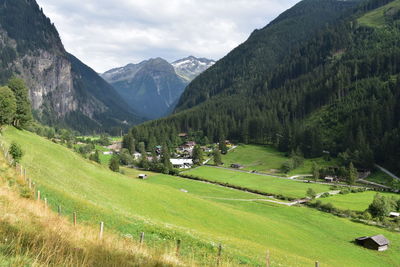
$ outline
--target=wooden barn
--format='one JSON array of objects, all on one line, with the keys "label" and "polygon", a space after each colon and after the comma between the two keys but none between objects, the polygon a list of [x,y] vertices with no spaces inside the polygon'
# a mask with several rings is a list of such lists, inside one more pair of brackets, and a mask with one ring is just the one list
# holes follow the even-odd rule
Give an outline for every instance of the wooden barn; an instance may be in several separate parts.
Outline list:
[{"label": "wooden barn", "polygon": [[374,250],[383,251],[387,250],[389,245],[389,240],[387,239],[382,235],[375,235],[377,236],[365,237],[361,237],[356,239],[356,243],[366,248]]}]

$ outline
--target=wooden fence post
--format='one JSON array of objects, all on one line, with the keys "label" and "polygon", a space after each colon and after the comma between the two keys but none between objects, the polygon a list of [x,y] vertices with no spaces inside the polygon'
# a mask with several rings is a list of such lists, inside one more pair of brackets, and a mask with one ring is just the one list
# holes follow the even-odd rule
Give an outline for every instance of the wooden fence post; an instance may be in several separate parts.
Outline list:
[{"label": "wooden fence post", "polygon": [[140,237],[140,245],[141,247],[144,241],[145,232],[144,234],[144,232],[141,232]]},{"label": "wooden fence post", "polygon": [[219,244],[218,250],[217,265],[218,266],[219,266],[221,262],[222,248],[222,244]]},{"label": "wooden fence post", "polygon": [[178,257],[180,252],[181,242],[181,240],[177,240],[176,252],[176,256]]},{"label": "wooden fence post", "polygon": [[103,238],[104,226],[104,222],[100,222],[100,227],[99,238],[102,239]]},{"label": "wooden fence post", "polygon": [[44,206],[46,210],[47,208],[47,198],[44,198]]},{"label": "wooden fence post", "polygon": [[267,250],[266,255],[266,267],[270,267],[270,254],[269,250]]},{"label": "wooden fence post", "polygon": [[315,267],[319,267],[319,262],[317,260],[315,263]]},{"label": "wooden fence post", "polygon": [[37,194],[37,200],[40,201],[41,197],[41,193],[38,189]]},{"label": "wooden fence post", "polygon": [[62,210],[61,209],[61,205],[58,205],[58,215],[61,215]]},{"label": "wooden fence post", "polygon": [[32,180],[29,178],[28,185],[30,190],[31,188],[32,190]]},{"label": "wooden fence post", "polygon": [[77,223],[77,213],[75,212],[73,212],[73,221],[75,227]]}]

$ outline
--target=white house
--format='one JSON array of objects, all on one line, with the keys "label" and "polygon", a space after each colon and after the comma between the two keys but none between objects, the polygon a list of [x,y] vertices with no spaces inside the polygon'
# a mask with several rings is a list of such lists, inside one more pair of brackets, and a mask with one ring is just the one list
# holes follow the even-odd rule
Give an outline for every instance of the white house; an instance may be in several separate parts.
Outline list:
[{"label": "white house", "polygon": [[192,167],[193,165],[193,160],[191,159],[170,159],[170,161],[174,168],[184,169],[188,169]]},{"label": "white house", "polygon": [[133,153],[133,158],[136,160],[140,159],[142,155],[142,154],[138,152],[134,152],[136,153]]}]

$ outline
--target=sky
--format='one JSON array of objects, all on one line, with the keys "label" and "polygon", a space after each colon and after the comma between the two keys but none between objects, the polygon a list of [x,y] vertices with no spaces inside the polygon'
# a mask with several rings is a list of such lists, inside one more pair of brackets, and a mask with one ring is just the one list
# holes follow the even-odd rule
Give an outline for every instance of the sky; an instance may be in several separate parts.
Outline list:
[{"label": "sky", "polygon": [[151,58],[161,57],[171,62],[186,57],[190,55],[218,60],[247,39],[253,30],[264,27],[281,13],[300,0],[37,0],[38,4],[42,7],[45,13],[57,27],[66,50],[100,73],[116,67],[124,66],[129,63],[136,63]]}]

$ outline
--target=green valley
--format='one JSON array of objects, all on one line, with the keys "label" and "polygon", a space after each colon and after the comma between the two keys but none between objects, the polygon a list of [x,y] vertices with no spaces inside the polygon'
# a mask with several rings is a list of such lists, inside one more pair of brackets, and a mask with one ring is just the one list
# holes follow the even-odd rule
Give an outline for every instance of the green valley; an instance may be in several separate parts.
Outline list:
[{"label": "green valley", "polygon": [[[130,234],[137,235],[142,231],[146,232],[149,245],[172,247],[175,238],[182,239],[184,244],[183,255],[204,263],[215,261],[216,244],[221,242],[224,246],[226,260],[235,265],[240,262],[251,265],[262,264],[266,249],[270,250],[273,265],[282,265],[311,266],[316,259],[328,266],[336,266],[344,264],[348,266],[375,266],[384,262],[389,266],[400,260],[396,251],[400,246],[400,239],[397,234],[377,228],[359,224],[305,207],[287,207],[271,203],[235,201],[228,199],[249,199],[255,197],[251,194],[208,184],[162,175],[153,175],[146,181],[130,178],[110,171],[104,167],[86,160],[62,146],[53,143],[30,133],[8,127],[3,134],[6,142],[16,141],[20,143],[26,154],[21,162],[27,169],[30,176],[54,209],[60,204],[66,216],[77,210],[80,220],[88,224],[96,224],[101,220],[105,222],[107,229],[126,235]],[[356,236],[383,233],[392,241],[392,248],[383,254],[358,247],[351,242]]]}]

